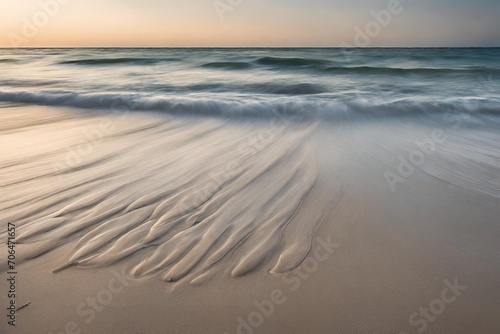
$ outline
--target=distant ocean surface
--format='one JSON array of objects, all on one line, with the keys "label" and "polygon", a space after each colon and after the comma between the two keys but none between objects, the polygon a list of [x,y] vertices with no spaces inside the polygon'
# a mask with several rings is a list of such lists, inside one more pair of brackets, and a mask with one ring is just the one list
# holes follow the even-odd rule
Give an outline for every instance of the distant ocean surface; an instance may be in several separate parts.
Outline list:
[{"label": "distant ocean surface", "polygon": [[329,117],[339,113],[361,111],[370,113],[441,112],[446,109],[468,112],[494,112],[500,109],[500,99],[498,79],[500,72],[500,48],[427,49],[423,48],[323,49],[167,49],[0,49],[0,104],[28,104],[97,109],[120,108],[178,113],[244,115],[264,116],[270,112],[289,113],[306,117]]}]

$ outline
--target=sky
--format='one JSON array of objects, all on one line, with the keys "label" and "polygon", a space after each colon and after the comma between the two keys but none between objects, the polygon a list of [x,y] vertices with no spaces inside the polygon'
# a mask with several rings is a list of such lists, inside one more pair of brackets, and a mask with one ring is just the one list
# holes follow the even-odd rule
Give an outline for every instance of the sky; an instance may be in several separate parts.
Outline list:
[{"label": "sky", "polygon": [[27,47],[199,47],[305,46],[331,47],[348,46],[370,47],[383,46],[500,46],[500,19],[500,1],[495,0],[264,0],[23,0],[1,0],[0,5],[0,47],[20,46]]}]

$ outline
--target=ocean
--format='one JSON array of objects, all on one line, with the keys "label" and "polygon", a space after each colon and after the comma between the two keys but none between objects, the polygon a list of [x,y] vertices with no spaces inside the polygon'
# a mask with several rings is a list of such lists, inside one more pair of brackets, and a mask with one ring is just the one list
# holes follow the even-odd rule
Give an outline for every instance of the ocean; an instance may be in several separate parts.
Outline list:
[{"label": "ocean", "polygon": [[218,114],[238,117],[248,115],[262,117],[271,112],[287,113],[302,117],[334,118],[341,113],[356,111],[371,113],[406,113],[441,112],[451,109],[467,112],[478,113],[498,110],[500,100],[498,78],[500,71],[500,48],[425,48],[293,49],[270,49],[266,48],[248,49],[92,49],[0,49],[0,102],[7,103],[44,105],[94,109],[125,108],[129,110],[161,111],[169,113]]}]

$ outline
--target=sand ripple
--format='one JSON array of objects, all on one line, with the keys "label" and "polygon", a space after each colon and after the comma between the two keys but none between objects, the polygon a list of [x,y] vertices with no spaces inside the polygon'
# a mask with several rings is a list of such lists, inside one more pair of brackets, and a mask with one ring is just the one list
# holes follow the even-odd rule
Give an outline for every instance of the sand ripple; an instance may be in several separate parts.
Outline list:
[{"label": "sand ripple", "polygon": [[[0,206],[1,213],[19,226],[17,243],[22,247],[20,262],[32,259],[64,246],[68,255],[53,272],[72,267],[92,268],[112,265],[125,259],[130,262],[130,273],[136,277],[159,276],[166,281],[177,281],[190,274],[194,283],[199,283],[213,267],[224,268],[231,276],[240,276],[258,269],[264,269],[277,273],[293,269],[308,255],[314,232],[328,210],[312,215],[310,221],[299,221],[296,217],[305,199],[311,195],[317,181],[318,170],[310,134],[316,126],[312,123],[288,126],[278,120],[227,126],[216,120],[176,120],[172,118],[134,115],[133,123],[109,115],[117,130],[93,141],[83,139],[84,144],[90,144],[87,154],[79,154],[79,164],[68,163],[68,156],[83,140],[77,130],[67,134],[67,127],[89,129],[89,119],[77,120],[61,117],[56,120],[61,127],[52,126],[52,135],[45,133],[48,127],[37,127],[31,118],[28,125],[16,124],[15,132],[8,128],[10,137],[33,139],[40,135],[51,136],[52,143],[45,143],[45,152],[21,151],[5,160],[2,165],[1,187],[8,190]],[[301,223],[301,237],[286,241],[283,234],[289,225]],[[49,120],[41,117],[40,123],[45,125]],[[62,164],[64,168],[53,168]]]}]

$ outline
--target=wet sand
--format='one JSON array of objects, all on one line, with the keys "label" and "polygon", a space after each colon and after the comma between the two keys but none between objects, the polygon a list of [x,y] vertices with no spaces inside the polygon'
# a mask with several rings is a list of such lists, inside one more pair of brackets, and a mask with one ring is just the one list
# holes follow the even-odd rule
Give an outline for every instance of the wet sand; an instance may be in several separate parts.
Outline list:
[{"label": "wet sand", "polygon": [[[498,121],[495,115],[453,115],[454,119],[432,114],[425,117],[394,116],[381,119],[356,113],[333,120],[302,120],[279,117],[242,119],[174,116],[155,113],[103,113],[41,107],[1,109],[0,141],[2,146],[0,211],[4,222],[17,223],[18,305],[31,301],[29,306],[18,312],[15,332],[25,333],[367,333],[500,333],[500,287],[497,282],[500,275],[500,162]],[[5,277],[6,265],[3,257],[0,269]],[[1,242],[6,243],[5,228],[0,234]],[[8,290],[2,278],[1,291]]]}]

